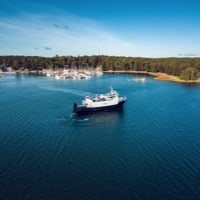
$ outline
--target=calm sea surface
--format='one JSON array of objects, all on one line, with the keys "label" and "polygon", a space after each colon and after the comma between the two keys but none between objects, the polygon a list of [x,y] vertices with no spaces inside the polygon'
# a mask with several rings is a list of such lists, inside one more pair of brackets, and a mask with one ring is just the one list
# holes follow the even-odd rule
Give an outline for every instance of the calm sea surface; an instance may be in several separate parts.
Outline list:
[{"label": "calm sea surface", "polygon": [[[0,200],[32,200],[41,199],[46,200],[79,199],[83,200],[114,199],[154,200],[159,199],[200,199],[200,86],[188,86],[175,83],[156,81],[149,77],[145,83],[132,81],[133,75],[105,75],[87,80],[57,80],[45,77],[7,75],[0,79]],[[99,113],[92,115],[77,117],[72,115],[72,106],[74,102],[80,103],[84,96],[108,92],[111,85],[121,94],[127,96],[127,101],[122,112]]]}]

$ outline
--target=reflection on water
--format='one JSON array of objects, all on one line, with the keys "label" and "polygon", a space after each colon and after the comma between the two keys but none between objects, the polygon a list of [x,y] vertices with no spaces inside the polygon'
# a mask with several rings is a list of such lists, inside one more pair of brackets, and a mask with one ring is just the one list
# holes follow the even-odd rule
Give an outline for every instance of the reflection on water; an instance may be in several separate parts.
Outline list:
[{"label": "reflection on water", "polygon": [[72,120],[74,124],[75,123],[79,125],[84,123],[84,125],[92,125],[108,123],[118,123],[120,119],[122,119],[124,113],[123,109],[119,110],[110,112],[99,112],[91,114],[80,116],[79,116],[75,114],[72,116]]},{"label": "reflection on water", "polygon": [[110,125],[110,129],[111,128],[115,126],[119,123],[122,123],[124,115],[124,111],[125,110],[121,109],[120,110],[108,112],[97,112],[92,114],[82,115],[77,115],[73,113],[72,113],[69,115],[60,118],[57,120],[66,125],[67,126],[69,125],[75,127],[83,126],[86,127],[90,127],[95,126],[103,128],[104,125]]},{"label": "reflection on water", "polygon": [[182,83],[182,85],[184,85],[186,87],[193,87],[191,88],[195,87],[193,86],[200,87],[200,82],[196,83]]}]

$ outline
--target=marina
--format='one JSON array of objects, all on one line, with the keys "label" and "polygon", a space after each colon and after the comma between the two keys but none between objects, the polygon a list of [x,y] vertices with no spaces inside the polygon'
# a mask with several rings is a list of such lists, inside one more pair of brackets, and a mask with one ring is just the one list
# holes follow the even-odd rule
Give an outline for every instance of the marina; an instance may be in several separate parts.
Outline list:
[{"label": "marina", "polygon": [[71,79],[75,80],[88,79],[92,78],[94,76],[99,76],[103,75],[103,73],[100,68],[99,70],[98,68],[95,70],[84,70],[82,69],[78,70],[72,69],[56,70],[44,70],[43,69],[42,74],[47,76],[48,77],[52,77],[58,80],[61,79]]}]

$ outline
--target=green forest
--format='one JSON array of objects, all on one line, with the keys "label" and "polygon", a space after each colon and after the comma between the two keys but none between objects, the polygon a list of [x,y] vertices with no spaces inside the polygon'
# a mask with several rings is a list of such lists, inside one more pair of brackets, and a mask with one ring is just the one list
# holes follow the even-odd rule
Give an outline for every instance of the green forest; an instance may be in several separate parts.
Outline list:
[{"label": "green forest", "polygon": [[161,72],[177,76],[184,80],[197,80],[200,76],[200,58],[153,58],[131,57],[125,57],[109,56],[99,55],[97,56],[58,56],[47,58],[48,57],[28,56],[0,56],[0,67],[2,71],[6,70],[8,67],[12,67],[13,70],[35,70],[50,69],[54,70],[61,69],[93,69],[101,67],[104,72],[110,70],[117,71],[122,70],[127,72],[132,70],[136,71]]}]

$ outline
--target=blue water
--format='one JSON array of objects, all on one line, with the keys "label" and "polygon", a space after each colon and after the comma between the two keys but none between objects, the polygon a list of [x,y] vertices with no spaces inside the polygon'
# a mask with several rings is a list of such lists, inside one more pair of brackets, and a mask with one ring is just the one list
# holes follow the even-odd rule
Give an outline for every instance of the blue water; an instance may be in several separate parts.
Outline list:
[{"label": "blue water", "polygon": [[[175,83],[156,81],[149,77],[145,83],[132,81],[133,75],[105,75],[87,80],[55,80],[51,78],[44,77],[7,75],[0,79],[0,199],[4,200],[69,199],[93,200],[98,199],[137,199],[141,200],[170,199],[200,199],[200,87],[183,85]],[[126,96],[128,100],[125,104],[122,112],[100,113],[86,116],[78,117],[72,115],[72,106],[74,102],[80,103],[84,95],[94,95],[100,93],[106,93],[111,85],[121,94]]]}]

